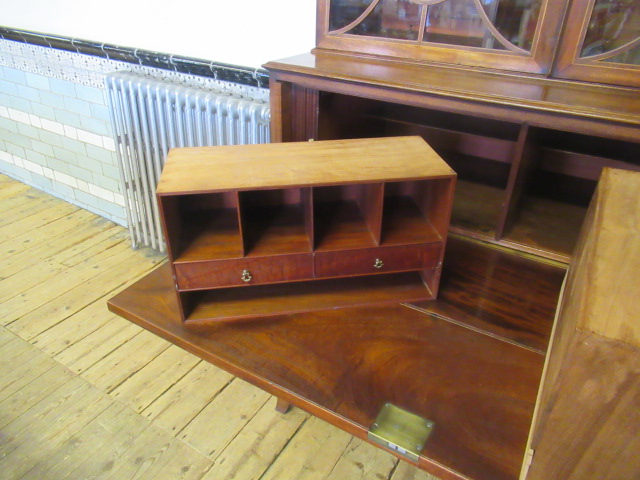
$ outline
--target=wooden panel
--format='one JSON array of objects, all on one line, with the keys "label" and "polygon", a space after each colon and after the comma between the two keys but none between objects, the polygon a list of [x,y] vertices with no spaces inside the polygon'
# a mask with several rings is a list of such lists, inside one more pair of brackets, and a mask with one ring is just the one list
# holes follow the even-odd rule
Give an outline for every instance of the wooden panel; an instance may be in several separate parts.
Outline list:
[{"label": "wooden panel", "polygon": [[513,159],[505,196],[505,199],[496,230],[496,238],[500,239],[504,232],[508,231],[512,223],[516,221],[516,217],[520,207],[521,199],[524,194],[524,190],[529,182],[529,178],[537,160],[535,153],[534,138],[534,131],[525,123],[521,129],[517,144],[513,155]]},{"label": "wooden panel", "polygon": [[271,112],[270,127],[270,133],[271,141],[275,143],[289,140],[287,136],[290,129],[290,120],[292,116],[290,101],[291,95],[291,84],[286,82],[278,82],[274,78],[270,78],[269,83]]},{"label": "wooden panel", "polygon": [[552,405],[556,387],[573,338],[586,306],[589,301],[583,290],[589,286],[591,268],[590,257],[593,253],[593,236],[598,234],[594,230],[599,214],[599,204],[603,190],[600,184],[597,189],[586,215],[580,235],[577,240],[573,263],[568,271],[562,296],[559,301],[552,337],[550,341],[549,352],[545,367],[545,372],[537,402],[538,413],[534,420],[530,442],[533,446],[538,442],[547,418],[544,414]]},{"label": "wooden panel", "polygon": [[[267,257],[255,257],[230,260],[218,260],[197,262],[175,263],[175,270],[177,283],[180,290],[186,290],[232,286],[256,285],[260,284],[308,279],[313,278],[313,258],[310,254],[278,255]],[[241,277],[244,270],[248,270],[252,277],[249,282],[243,281]]]},{"label": "wooden panel", "polygon": [[374,242],[378,245],[380,244],[382,215],[384,188],[383,183],[377,184],[366,184],[361,186],[357,200],[369,229],[373,236]]},{"label": "wooden panel", "polygon": [[314,212],[312,188],[303,188],[301,191],[301,206],[303,211],[306,235],[312,251],[315,249],[315,241]]},{"label": "wooden panel", "polygon": [[517,215],[502,239],[504,244],[563,262],[568,263],[576,244],[586,213],[586,207],[570,204],[533,196],[527,196],[523,200]]},{"label": "wooden panel", "polygon": [[[270,62],[265,65],[272,75],[307,87],[359,96],[469,114],[510,121],[522,122],[524,110],[531,124],[598,135],[603,135],[603,121],[619,123],[605,126],[608,134],[638,140],[640,136],[637,127],[640,123],[640,99],[636,90],[579,83],[561,82],[550,79],[486,72],[449,66],[431,65],[427,69],[422,65],[373,59],[369,57],[333,54],[328,52],[317,51],[312,53]],[[634,125],[633,129],[625,129],[623,124]]]},{"label": "wooden panel", "polygon": [[168,273],[164,273],[157,271],[110,301],[110,307],[118,313],[291,403],[300,406],[361,438],[365,437],[382,404],[389,401],[435,421],[436,429],[420,460],[420,466],[446,478],[516,479],[520,467],[543,359],[540,354],[403,306],[329,310],[228,324],[190,331],[179,322]]},{"label": "wooden panel", "polygon": [[419,135],[423,138],[438,152],[456,152],[461,154],[473,156],[506,163],[511,162],[514,141],[510,140],[451,130],[417,123],[406,120],[401,120],[385,117],[373,117],[372,120],[377,120],[385,123],[384,134],[390,136],[402,134],[407,135]]},{"label": "wooden panel", "polygon": [[[189,325],[218,323],[230,321],[272,317],[295,313],[376,304],[395,304],[401,302],[419,301],[434,298],[416,271],[396,274],[370,276],[268,285],[257,285],[250,288],[234,288],[187,292],[182,292],[178,295],[184,300],[187,307],[185,320]],[[164,283],[170,282],[170,266],[164,265],[151,280]],[[122,310],[118,310],[117,314],[122,314]]]},{"label": "wooden panel", "polygon": [[633,479],[640,477],[640,437],[638,433],[640,429],[640,355],[636,348],[595,335],[579,331],[571,340],[567,356],[570,360],[555,394],[555,402],[548,416],[542,438],[535,448],[533,462],[526,480],[562,479],[567,480],[610,480]]},{"label": "wooden panel", "polygon": [[[640,317],[633,306],[640,294],[638,255],[631,254],[638,243],[640,228],[640,204],[638,197],[640,173],[605,169],[586,217],[569,271],[559,307],[543,381],[538,398],[530,444],[535,451],[530,478],[555,478],[555,471],[560,477],[569,479],[636,478],[640,472],[637,462],[631,461],[627,449],[637,452],[636,440],[638,427],[637,411],[639,362],[638,355]],[[613,466],[606,461],[608,472],[603,472],[593,460],[607,458],[613,451],[622,463]],[[561,451],[565,454],[561,460],[554,451]],[[612,423],[604,427],[603,422],[608,420]]]},{"label": "wooden panel", "polygon": [[483,235],[491,239],[495,237],[496,226],[501,209],[504,204],[505,193],[503,189],[463,180],[458,180],[456,186],[456,193],[453,204],[451,218],[451,226],[462,231]]},{"label": "wooden panel", "polygon": [[569,175],[585,179],[597,181],[599,179],[604,167],[629,170],[640,171],[640,165],[632,163],[628,161],[609,158],[599,155],[592,155],[564,150],[560,150],[548,147],[542,147],[541,152],[542,158],[540,163],[540,167],[548,171],[564,175]]},{"label": "wooden panel", "polygon": [[275,143],[297,141],[306,141],[312,139],[317,139],[318,131],[318,121],[316,116],[309,113],[317,111],[318,99],[318,90],[309,89],[287,82],[281,82],[270,78],[269,84],[271,111],[270,132],[271,142]]},{"label": "wooden panel", "polygon": [[170,151],[157,190],[160,195],[210,191],[258,189],[287,186],[308,186],[320,184],[360,183],[416,179],[430,176],[445,177],[455,174],[420,137],[397,137],[360,140],[344,140],[274,144],[184,148]]},{"label": "wooden panel", "polygon": [[456,186],[456,178],[449,181],[438,180],[422,184],[426,186],[421,194],[421,198],[418,202],[421,208],[423,214],[433,226],[438,235],[444,240],[446,239],[452,211],[453,205],[454,194]]},{"label": "wooden panel", "polygon": [[[314,255],[314,268],[315,276],[319,278],[355,275],[385,273],[412,270],[420,270],[435,267],[439,262],[442,249],[441,242],[429,245],[415,245],[399,247],[382,247],[358,250],[349,250],[342,252],[319,252]],[[379,267],[375,266],[378,259],[383,263]]]},{"label": "wooden panel", "polygon": [[638,317],[637,300],[640,296],[640,256],[638,252],[640,241],[640,173],[609,169],[604,169],[601,178],[595,203],[595,216],[590,227],[591,232],[584,248],[575,258],[575,263],[587,274],[576,286],[582,293],[584,302],[578,313],[578,328],[588,330],[611,339],[621,341],[640,348],[640,323],[631,320]]}]

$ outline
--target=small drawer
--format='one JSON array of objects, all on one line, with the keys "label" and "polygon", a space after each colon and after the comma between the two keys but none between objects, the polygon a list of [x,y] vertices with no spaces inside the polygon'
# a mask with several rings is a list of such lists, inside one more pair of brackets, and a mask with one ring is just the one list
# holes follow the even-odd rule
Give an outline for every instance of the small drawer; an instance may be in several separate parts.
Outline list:
[{"label": "small drawer", "polygon": [[192,290],[245,285],[254,285],[311,279],[313,278],[313,258],[311,254],[296,254],[265,257],[246,258],[227,260],[218,260],[198,262],[175,263],[177,285],[180,290]]},{"label": "small drawer", "polygon": [[324,252],[316,253],[314,259],[314,272],[316,278],[358,275],[429,269],[438,265],[442,246],[439,242],[435,244],[383,247],[334,252]]}]

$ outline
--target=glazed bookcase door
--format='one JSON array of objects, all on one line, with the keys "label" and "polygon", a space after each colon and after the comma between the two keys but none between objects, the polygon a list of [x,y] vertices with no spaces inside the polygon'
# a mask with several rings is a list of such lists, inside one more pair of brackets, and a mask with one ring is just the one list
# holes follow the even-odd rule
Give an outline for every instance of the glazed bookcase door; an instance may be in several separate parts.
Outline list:
[{"label": "glazed bookcase door", "polygon": [[400,58],[404,60],[441,62],[451,64],[503,69],[535,73],[549,73],[561,23],[566,7],[566,1],[550,0],[318,0],[318,48]]},{"label": "glazed bookcase door", "polygon": [[586,81],[640,87],[640,2],[636,0],[575,0],[570,9],[554,76]]}]

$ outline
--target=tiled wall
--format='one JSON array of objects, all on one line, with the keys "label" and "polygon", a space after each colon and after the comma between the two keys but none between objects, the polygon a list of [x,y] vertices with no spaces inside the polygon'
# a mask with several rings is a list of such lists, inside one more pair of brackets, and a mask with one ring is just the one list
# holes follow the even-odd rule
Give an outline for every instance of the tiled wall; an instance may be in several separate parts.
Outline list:
[{"label": "tiled wall", "polygon": [[101,89],[2,65],[0,72],[0,170],[4,173],[120,223],[124,224],[124,204],[119,185],[120,181],[104,94]]},{"label": "tiled wall", "polygon": [[133,71],[212,89],[230,91],[238,95],[268,101],[268,89],[151,67],[11,40],[0,39],[0,172],[43,190],[119,223],[125,225],[124,199],[121,193],[120,178],[104,88],[104,74],[114,71]]}]

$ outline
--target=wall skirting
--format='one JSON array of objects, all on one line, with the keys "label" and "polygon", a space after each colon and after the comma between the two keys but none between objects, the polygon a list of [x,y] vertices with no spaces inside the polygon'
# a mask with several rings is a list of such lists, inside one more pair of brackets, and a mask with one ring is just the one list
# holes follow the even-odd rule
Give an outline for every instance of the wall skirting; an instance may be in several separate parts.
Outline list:
[{"label": "wall skirting", "polygon": [[39,46],[106,59],[147,67],[152,67],[183,74],[212,78],[218,80],[262,88],[268,88],[269,77],[267,71],[263,69],[255,69],[205,60],[139,49],[124,47],[106,43],[99,43],[81,39],[57,36],[0,26],[0,39]]}]

